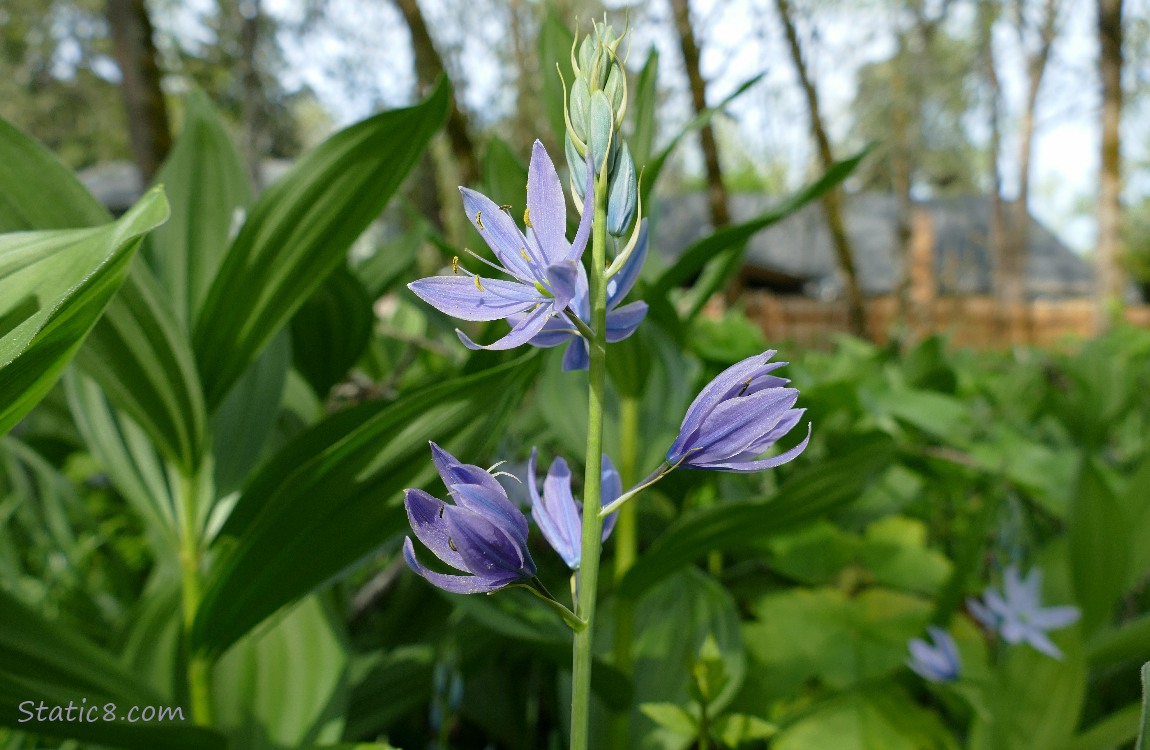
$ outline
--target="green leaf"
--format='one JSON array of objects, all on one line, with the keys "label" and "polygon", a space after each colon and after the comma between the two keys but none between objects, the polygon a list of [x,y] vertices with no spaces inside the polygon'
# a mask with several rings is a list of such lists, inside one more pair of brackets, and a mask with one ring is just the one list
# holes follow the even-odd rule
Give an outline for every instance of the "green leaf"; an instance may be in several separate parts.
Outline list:
[{"label": "green leaf", "polygon": [[564,115],[564,101],[565,93],[563,79],[569,87],[575,79],[570,60],[571,51],[574,43],[574,34],[566,25],[558,12],[549,4],[539,32],[538,49],[540,65],[542,105],[557,142],[562,143],[566,130]]},{"label": "green leaf", "polygon": [[651,294],[663,295],[694,277],[707,264],[713,261],[722,262],[726,253],[739,254],[746,241],[759,231],[787,217],[809,202],[821,196],[844,180],[870,151],[869,146],[850,158],[836,163],[819,179],[788,198],[774,208],[747,222],[723,228],[692,244],[675,263],[661,274],[651,287]]},{"label": "green leaf", "polygon": [[21,707],[35,709],[42,701],[46,706],[73,706],[100,707],[95,716],[103,718],[105,707],[111,704],[114,715],[122,718],[133,706],[182,708],[168,698],[149,689],[111,655],[73,633],[45,619],[5,592],[0,591],[0,608],[4,613],[4,627],[0,629],[0,725],[52,736],[78,739],[106,746],[148,750],[160,747],[175,750],[207,750],[226,747],[222,736],[206,728],[170,723],[130,723],[126,721],[31,721]]},{"label": "green leaf", "polygon": [[1092,669],[1103,669],[1131,661],[1142,662],[1150,658],[1150,614],[1146,614],[1123,623],[1118,628],[1107,628],[1095,634],[1087,643],[1087,656]]},{"label": "green leaf", "polygon": [[1135,750],[1150,750],[1150,661],[1141,668],[1141,681],[1143,694],[1141,720]]},{"label": "green leaf", "polygon": [[410,273],[427,233],[426,223],[420,218],[402,235],[376,247],[374,253],[353,266],[352,271],[367,291],[370,298],[376,300],[388,291],[406,275]]},{"label": "green leaf", "polygon": [[0,235],[0,433],[6,432],[47,393],[123,281],[127,268],[142,235],[162,222],[167,217],[167,204],[160,189],[150,191],[117,222],[93,229],[42,231]]},{"label": "green leaf", "polygon": [[237,212],[251,204],[252,192],[243,163],[225,127],[208,98],[197,88],[186,96],[182,130],[156,179],[157,183],[165,186],[172,208],[171,219],[146,239],[142,252],[166,291],[171,310],[184,329],[191,330],[229,246],[229,236],[237,219]]},{"label": "green leaf", "polygon": [[1060,662],[1025,645],[1009,648],[1005,661],[994,671],[995,679],[987,688],[986,702],[991,714],[987,716],[977,715],[971,730],[969,744],[970,750],[1024,750],[1062,747],[1070,738],[1078,723],[1087,686],[1087,667],[1077,636],[1077,628],[1063,630],[1059,642],[1065,654]]},{"label": "green leaf", "polygon": [[1129,550],[1126,543],[1128,523],[1118,499],[1093,458],[1083,457],[1076,491],[1071,503],[1069,523],[1069,550],[1071,575],[1076,601],[1082,610],[1082,626],[1085,634],[1090,634],[1111,620],[1114,606],[1124,590],[1129,564]]},{"label": "green leaf", "polygon": [[698,720],[687,710],[674,703],[664,702],[648,702],[638,705],[641,713],[659,726],[676,734],[694,738],[698,733]]},{"label": "green leaf", "polygon": [[635,564],[620,583],[619,592],[621,596],[634,597],[680,568],[713,551],[744,550],[749,544],[761,542],[777,534],[793,530],[855,500],[872,479],[884,470],[894,457],[894,445],[888,437],[876,434],[859,435],[854,449],[790,475],[772,498],[726,502],[683,516],[668,529]]},{"label": "green leaf", "polygon": [[910,638],[920,635],[933,609],[926,599],[874,586],[853,597],[835,588],[790,589],[763,597],[755,606],[756,622],[744,625],[744,635],[756,666],[771,676],[771,687],[780,698],[791,693],[813,678],[835,689],[847,689],[863,681],[879,679],[902,669],[908,656],[907,643]]},{"label": "green leaf", "polygon": [[341,381],[367,348],[376,318],[372,306],[372,301],[360,281],[345,268],[337,268],[295,314],[291,321],[292,353],[293,363],[321,399],[325,397],[332,386]]},{"label": "green leaf", "polygon": [[223,554],[207,583],[192,635],[193,648],[217,655],[273,612],[324,584],[379,547],[407,525],[400,492],[429,478],[433,472],[426,441],[433,439],[464,460],[471,460],[497,433],[538,369],[538,358],[531,355],[470,376],[434,385],[385,404],[369,403],[332,416],[298,437],[262,468],[246,486],[214,546]]},{"label": "green leaf", "polygon": [[717,657],[727,678],[724,686],[712,700],[707,709],[717,715],[727,706],[742,686],[747,668],[738,610],[730,593],[712,578],[698,571],[688,570],[679,572],[648,592],[637,602],[632,652],[634,663],[634,702],[639,709],[632,715],[630,747],[673,747],[671,740],[649,745],[644,739],[653,729],[652,722],[640,708],[646,703],[669,703],[681,706],[689,705],[691,696],[692,664],[698,662],[707,640],[712,639],[718,650]]},{"label": "green leaf", "polygon": [[115,301],[95,326],[77,357],[77,364],[97,382],[114,405],[132,418],[166,457],[189,474],[198,467],[203,455],[207,417],[198,375],[187,334],[173,313],[166,292],[154,278],[146,265],[137,262],[130,271]]},{"label": "green leaf", "polygon": [[1127,745],[1138,737],[1139,733],[1142,706],[1138,703],[1132,703],[1119,710],[1109,714],[1074,736],[1064,747],[1064,750],[1109,750]]},{"label": "green leaf", "polygon": [[653,46],[639,75],[630,106],[633,112],[632,131],[626,141],[636,164],[641,168],[650,161],[657,134],[657,118],[658,99],[657,83],[659,63],[658,50]]},{"label": "green leaf", "polygon": [[382,113],[337,133],[303,158],[281,179],[260,195],[218,271],[195,327],[193,339],[208,408],[213,410],[269,341],[332,270],[343,262],[351,245],[383,209],[445,119],[449,100],[448,84],[442,82],[426,101],[414,107]]},{"label": "green leaf", "polygon": [[793,724],[784,728],[775,738],[770,747],[780,750],[873,750],[921,750],[925,748],[941,748],[957,750],[959,746],[937,715],[922,708],[900,688],[881,688],[852,691],[820,704]]},{"label": "green leaf", "polygon": [[728,747],[736,748],[745,743],[767,739],[779,731],[777,726],[756,716],[740,713],[731,713],[723,716],[715,721],[713,732]]},{"label": "green leaf", "polygon": [[342,716],[347,696],[346,673],[349,659],[342,633],[317,597],[312,596],[303,600],[268,628],[255,631],[239,641],[216,664],[212,675],[214,723],[227,733],[232,746],[249,750],[275,750],[318,742],[338,740],[342,735]]},{"label": "green leaf", "polygon": [[45,147],[0,117],[0,232],[88,227],[106,223],[110,218],[109,214],[64,165]]}]

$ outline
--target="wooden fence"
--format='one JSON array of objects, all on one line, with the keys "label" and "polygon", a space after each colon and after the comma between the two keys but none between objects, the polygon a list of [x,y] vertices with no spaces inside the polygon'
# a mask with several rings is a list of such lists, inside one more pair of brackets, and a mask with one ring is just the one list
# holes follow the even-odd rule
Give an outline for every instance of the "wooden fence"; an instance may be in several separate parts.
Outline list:
[{"label": "wooden fence", "polygon": [[[978,348],[1004,348],[1016,345],[1056,346],[1090,337],[1093,332],[1095,308],[1091,299],[1043,300],[1004,305],[987,296],[941,297],[916,301],[909,325],[916,337],[936,333],[947,335],[951,345]],[[843,301],[826,302],[800,296],[778,296],[759,291],[748,291],[743,297],[746,314],[760,325],[771,341],[792,341],[809,346],[828,347],[835,335],[847,332],[847,308]],[[895,300],[892,296],[869,297],[866,304],[868,333],[873,340],[883,343],[890,331],[895,309]],[[1125,320],[1136,325],[1150,327],[1150,305],[1126,307]]]}]

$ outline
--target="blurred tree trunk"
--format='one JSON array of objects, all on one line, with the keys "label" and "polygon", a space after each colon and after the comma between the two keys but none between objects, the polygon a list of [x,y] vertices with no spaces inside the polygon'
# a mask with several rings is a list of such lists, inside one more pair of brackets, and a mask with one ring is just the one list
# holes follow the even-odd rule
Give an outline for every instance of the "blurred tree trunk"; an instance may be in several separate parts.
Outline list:
[{"label": "blurred tree trunk", "polygon": [[[855,335],[866,338],[867,334],[864,301],[853,258],[853,252],[844,224],[842,213],[842,192],[840,188],[835,188],[824,195],[822,202],[840,271],[846,287],[849,330]],[[816,142],[819,157],[823,170],[829,169],[834,163],[834,157],[822,119],[817,92],[806,70],[801,49],[788,0],[774,0],[783,25],[791,57],[806,98],[810,115],[812,134]]]},{"label": "blurred tree trunk", "polygon": [[[1004,283],[1002,290],[1003,300],[1008,303],[1016,303],[1024,298],[1024,282],[1028,252],[1030,219],[1029,206],[1029,191],[1036,109],[1039,93],[1055,35],[1058,12],[1058,0],[1045,0],[1039,25],[1035,30],[1036,46],[1027,56],[1027,92],[1019,136],[1019,187],[1010,224],[1010,240],[1006,244],[1007,253]],[[1018,32],[1021,44],[1026,45],[1027,25],[1020,0],[1018,8]]]},{"label": "blurred tree trunk", "polygon": [[1110,325],[1122,305],[1124,280],[1120,267],[1121,229],[1120,191],[1121,187],[1120,142],[1120,125],[1123,100],[1121,74],[1123,61],[1122,42],[1122,0],[1097,0],[1097,10],[1100,51],[1099,65],[1102,82],[1101,138],[1101,163],[1099,177],[1097,258],[1096,263],[1096,329],[1102,331]]},{"label": "blurred tree trunk", "polygon": [[[677,32],[689,82],[693,105],[697,115],[707,108],[706,95],[706,83],[700,72],[700,51],[691,26],[689,0],[671,0]],[[713,227],[717,229],[730,223],[729,202],[727,192],[723,181],[716,140],[712,126],[709,122],[699,130],[708,184],[708,198]]]},{"label": "blurred tree trunk", "polygon": [[117,61],[122,77],[121,89],[126,110],[133,155],[145,185],[150,182],[170,150],[172,142],[166,105],[161,85],[162,77],[153,36],[153,29],[144,0],[107,0],[106,11]]},{"label": "blurred tree trunk", "polygon": [[[417,0],[394,0],[403,15],[411,35],[414,53],[416,74],[421,91],[427,92],[438,78],[446,73],[446,66],[434,43]],[[475,183],[480,172],[474,143],[470,135],[467,118],[457,104],[458,98],[453,95],[445,131],[460,172],[460,180],[464,185]]]},{"label": "blurred tree trunk", "polygon": [[[1002,197],[1001,152],[1001,84],[998,76],[992,38],[993,27],[997,18],[998,0],[980,0],[978,4],[978,21],[979,45],[984,66],[984,72],[989,98],[988,114],[990,137],[989,145],[991,182],[990,189],[990,214],[988,220],[988,248],[993,264],[993,289],[997,300],[1002,301],[1006,296],[1003,291],[1009,274],[1005,247],[1007,236],[1005,207]],[[1005,320],[1000,309],[1000,323]]]},{"label": "blurred tree trunk", "polygon": [[242,111],[244,138],[244,153],[252,183],[257,189],[263,185],[261,170],[262,153],[263,105],[264,94],[261,84],[257,56],[262,8],[260,0],[248,0],[239,6],[240,18],[240,75],[243,94]]}]

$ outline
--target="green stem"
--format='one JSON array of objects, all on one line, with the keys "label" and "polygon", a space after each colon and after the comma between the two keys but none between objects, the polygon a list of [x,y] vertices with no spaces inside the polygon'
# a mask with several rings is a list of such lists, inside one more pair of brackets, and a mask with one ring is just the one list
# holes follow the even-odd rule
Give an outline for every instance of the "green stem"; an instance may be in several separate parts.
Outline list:
[{"label": "green stem", "polygon": [[[622,486],[627,487],[636,480],[638,459],[639,423],[639,401],[634,395],[621,398],[620,409],[620,446],[619,467]],[[624,506],[619,510],[613,535],[615,548],[614,561],[614,579],[617,585],[633,565],[637,555],[637,532],[636,505],[632,503]],[[635,606],[631,599],[617,597],[615,605],[614,654],[614,666],[625,675],[630,676],[633,670],[633,658],[631,645],[634,629]],[[612,721],[612,747],[628,747],[630,736],[630,713],[628,709],[617,713]]]},{"label": "green stem", "polygon": [[[188,641],[202,597],[199,567],[200,563],[200,537],[197,519],[197,483],[195,479],[181,474],[179,486],[182,519],[180,557],[182,572],[182,592],[185,641]],[[206,657],[188,652],[187,677],[192,721],[198,724],[211,725],[213,718],[210,681],[212,664]]]},{"label": "green stem", "polygon": [[604,173],[595,185],[591,272],[589,276],[592,338],[589,342],[589,410],[585,473],[581,563],[576,615],[588,626],[575,634],[573,656],[571,732],[570,750],[588,750],[591,671],[592,667],[594,620],[601,551],[602,520],[599,516],[601,505],[601,474],[606,372],[606,284],[604,276],[606,265],[607,180]]}]

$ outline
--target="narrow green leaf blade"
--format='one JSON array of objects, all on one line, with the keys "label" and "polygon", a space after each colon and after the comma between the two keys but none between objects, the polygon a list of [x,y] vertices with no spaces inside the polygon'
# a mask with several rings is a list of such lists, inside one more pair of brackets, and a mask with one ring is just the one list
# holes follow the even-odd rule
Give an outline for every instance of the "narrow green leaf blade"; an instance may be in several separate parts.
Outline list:
[{"label": "narrow green leaf blade", "polygon": [[658,50],[653,47],[638,78],[632,105],[634,114],[632,131],[627,141],[636,165],[641,168],[650,161],[657,134],[657,83],[659,64]]},{"label": "narrow green leaf blade", "polygon": [[442,82],[425,102],[414,107],[386,112],[342,130],[304,158],[285,176],[261,195],[219,269],[194,330],[193,339],[208,408],[213,410],[274,335],[334,268],[344,261],[348,248],[384,207],[446,117],[449,99],[447,82]]},{"label": "narrow green leaf blade", "polygon": [[382,545],[407,523],[400,493],[406,487],[417,486],[433,474],[427,442],[433,439],[466,461],[495,436],[537,371],[540,358],[534,354],[476,374],[434,385],[386,404],[366,404],[331,417],[297,438],[260,470],[245,489],[215,545],[230,551],[220,560],[208,582],[192,635],[193,649],[218,654],[276,610],[322,585]]},{"label": "narrow green leaf blade", "polygon": [[16,233],[0,236],[0,433],[6,432],[47,393],[121,284],[141,236],[165,220],[169,209],[161,189],[148,192],[135,207],[117,222],[94,229]]},{"label": "narrow green leaf blade", "polygon": [[1141,679],[1143,696],[1142,701],[1142,710],[1140,726],[1135,750],[1150,750],[1150,662],[1146,662],[1141,669]]},{"label": "narrow green leaf blade", "polygon": [[1125,544],[1127,523],[1118,498],[1093,458],[1086,456],[1082,462],[1076,492],[1072,500],[1069,522],[1069,550],[1071,577],[1077,602],[1082,609],[1082,625],[1084,633],[1088,635],[1110,621],[1113,609],[1124,588],[1129,564],[1129,550]]}]

